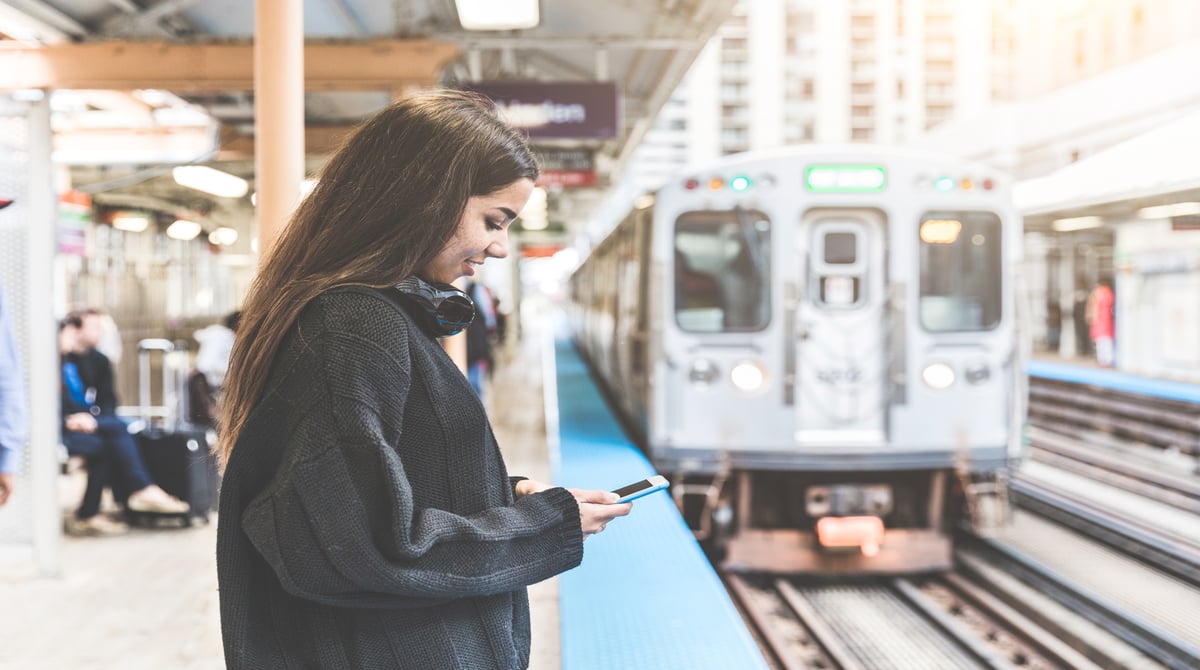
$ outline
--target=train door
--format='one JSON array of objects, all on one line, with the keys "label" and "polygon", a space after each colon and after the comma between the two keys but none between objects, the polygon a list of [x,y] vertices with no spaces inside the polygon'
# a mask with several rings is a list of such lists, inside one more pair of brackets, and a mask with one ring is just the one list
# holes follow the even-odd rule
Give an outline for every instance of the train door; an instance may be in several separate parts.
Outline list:
[{"label": "train door", "polygon": [[796,443],[815,446],[876,445],[886,443],[886,373],[889,351],[886,318],[886,223],[881,212],[870,209],[814,209],[804,214],[795,237],[799,291],[791,333],[795,386],[791,390],[796,416]]}]

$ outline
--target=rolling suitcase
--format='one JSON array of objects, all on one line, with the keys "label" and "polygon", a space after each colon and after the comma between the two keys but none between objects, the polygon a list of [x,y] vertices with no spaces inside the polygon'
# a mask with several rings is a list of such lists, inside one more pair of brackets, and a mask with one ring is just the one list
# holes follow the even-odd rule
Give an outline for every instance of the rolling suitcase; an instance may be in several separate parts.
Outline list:
[{"label": "rolling suitcase", "polygon": [[[197,519],[207,523],[210,511],[215,509],[219,479],[216,460],[210,449],[208,428],[188,423],[185,410],[187,406],[186,363],[181,366],[173,361],[175,348],[170,341],[163,339],[146,339],[138,342],[139,372],[139,416],[135,438],[151,479],[168,493],[188,503],[191,511],[183,515],[169,515],[149,513],[129,513],[131,521],[140,525],[143,521],[152,523],[164,518],[177,519],[187,526]],[[162,405],[151,404],[151,370],[154,352],[159,352],[162,370]]]}]

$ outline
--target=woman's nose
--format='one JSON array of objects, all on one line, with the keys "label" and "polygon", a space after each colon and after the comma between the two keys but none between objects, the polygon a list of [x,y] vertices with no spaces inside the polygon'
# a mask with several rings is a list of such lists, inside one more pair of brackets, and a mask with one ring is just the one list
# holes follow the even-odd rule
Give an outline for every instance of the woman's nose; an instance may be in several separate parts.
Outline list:
[{"label": "woman's nose", "polygon": [[502,231],[496,239],[487,247],[486,252],[488,256],[495,258],[504,258],[508,256],[507,241],[507,231]]}]

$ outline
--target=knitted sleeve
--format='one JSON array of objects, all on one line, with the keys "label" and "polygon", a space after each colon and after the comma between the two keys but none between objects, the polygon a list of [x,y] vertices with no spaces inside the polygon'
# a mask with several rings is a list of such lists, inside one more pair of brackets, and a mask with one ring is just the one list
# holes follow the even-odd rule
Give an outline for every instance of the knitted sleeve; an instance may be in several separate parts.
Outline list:
[{"label": "knitted sleeve", "polygon": [[410,385],[405,331],[394,324],[377,334],[357,331],[350,343],[344,335],[329,335],[327,343],[309,342],[310,346],[323,349],[330,408],[329,417],[312,417],[311,422],[329,426],[329,444],[303,444],[291,451],[302,455],[278,474],[273,484],[248,505],[240,521],[247,536],[274,571],[285,590],[297,596],[326,604],[359,607],[420,607],[453,598],[508,592],[550,577],[578,565],[582,557],[582,537],[578,507],[571,493],[561,488],[523,497],[510,506],[489,508],[469,515],[416,506],[407,468],[393,445],[405,435],[399,422]]}]

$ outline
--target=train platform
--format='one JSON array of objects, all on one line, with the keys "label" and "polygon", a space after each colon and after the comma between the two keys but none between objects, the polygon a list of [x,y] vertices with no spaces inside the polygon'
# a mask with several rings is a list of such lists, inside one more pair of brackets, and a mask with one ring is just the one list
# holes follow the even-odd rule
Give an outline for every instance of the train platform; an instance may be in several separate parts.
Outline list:
[{"label": "train platform", "polygon": [[[630,516],[612,522],[606,531],[586,541],[583,565],[559,577],[563,670],[616,670],[639,667],[648,670],[751,670],[768,667],[716,573],[705,557],[668,495],[654,494],[636,501]],[[613,489],[655,474],[651,465],[625,435],[609,410],[573,345],[560,337],[553,344],[553,376],[547,375],[547,412],[552,453],[557,451],[554,483],[567,486]]]},{"label": "train platform", "polygon": [[1200,382],[1143,375],[1099,366],[1089,359],[1067,359],[1039,355],[1027,364],[1027,372],[1032,377],[1098,387],[1125,393],[1200,404]]}]

